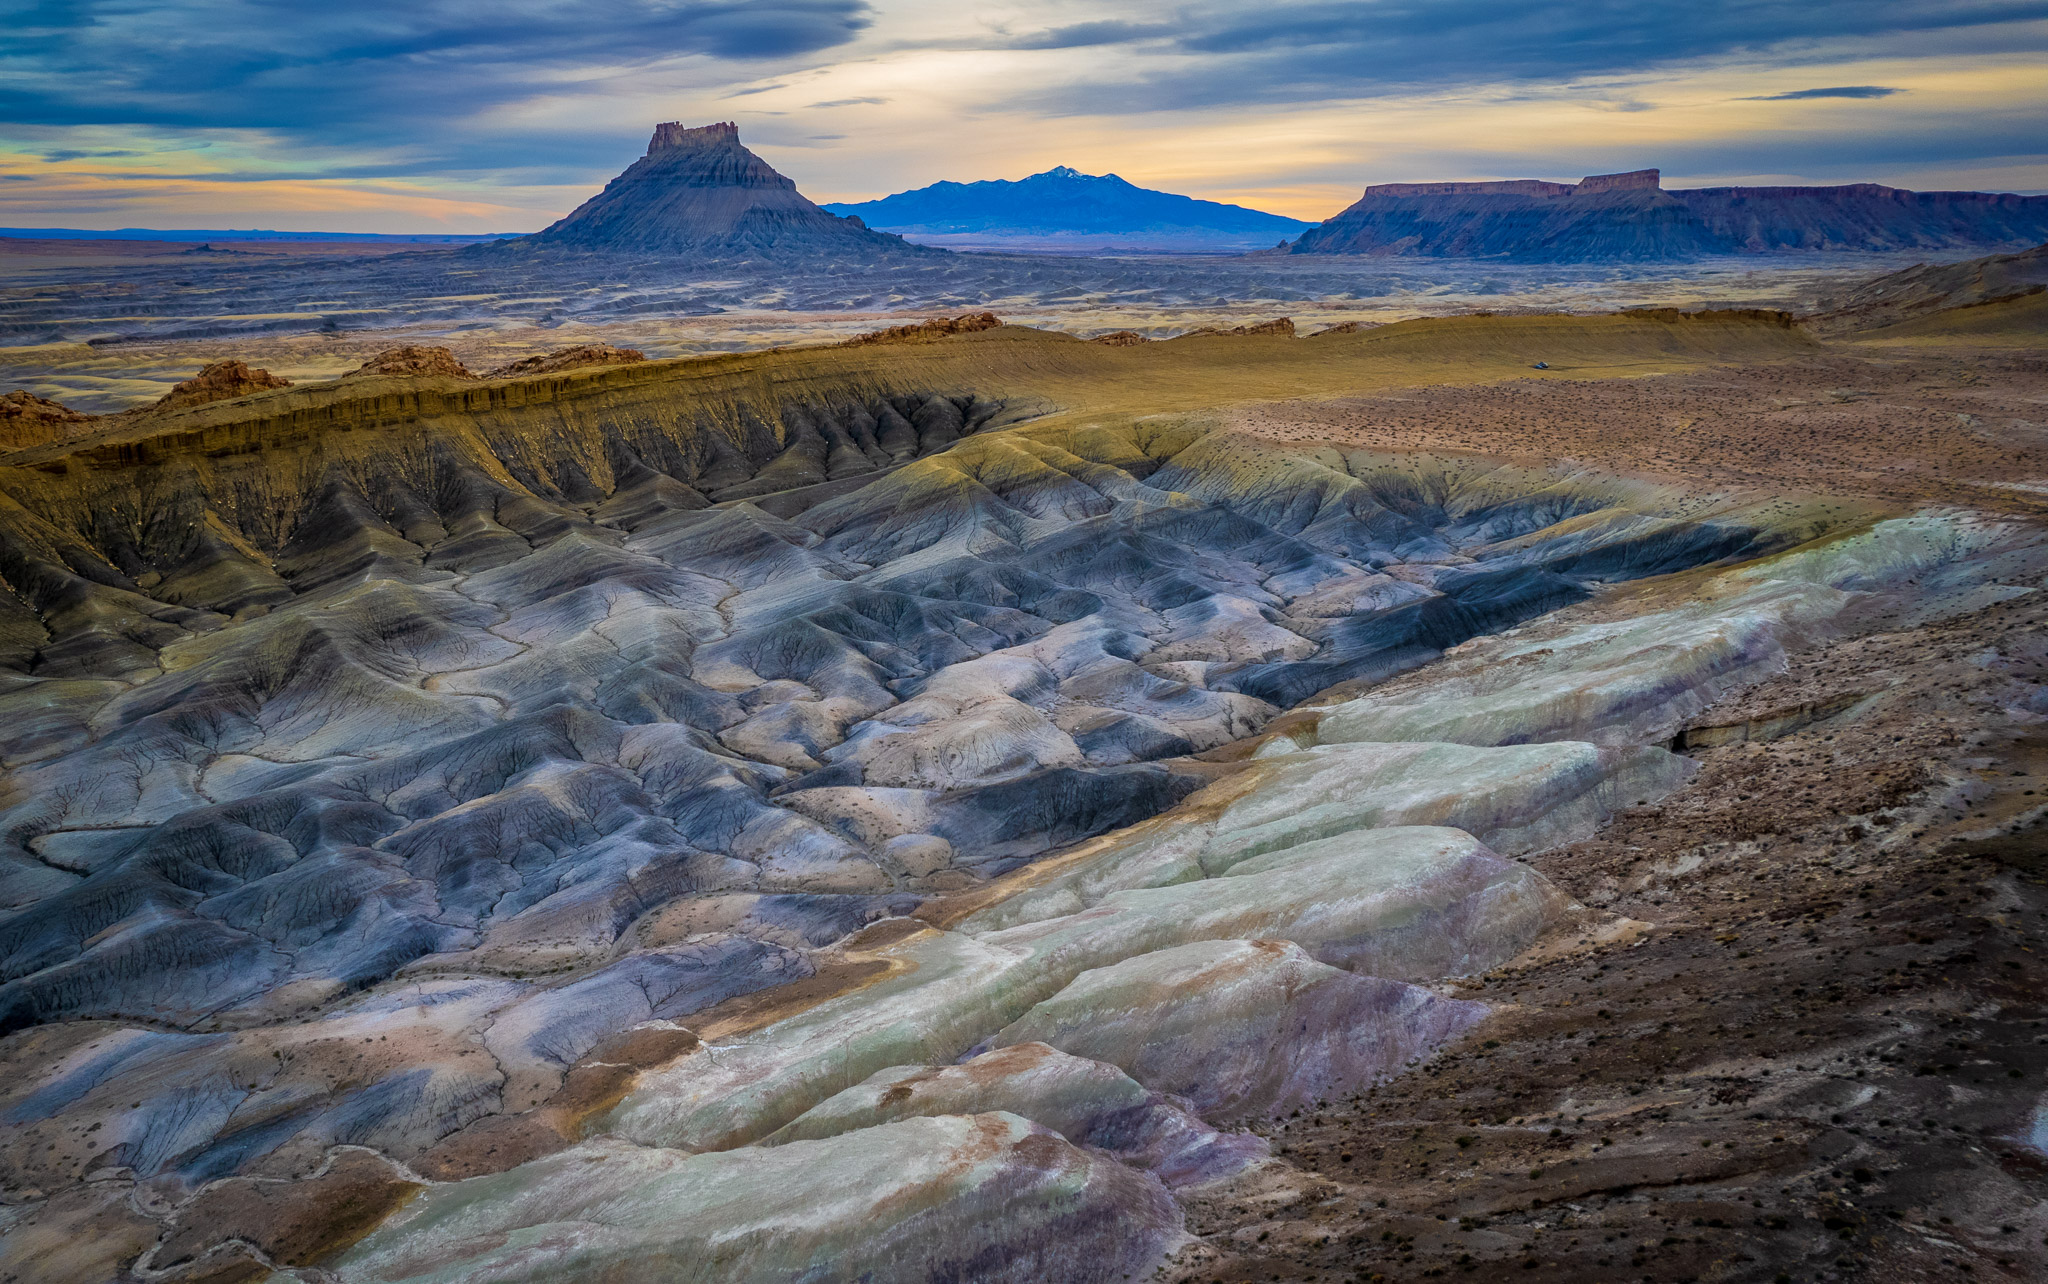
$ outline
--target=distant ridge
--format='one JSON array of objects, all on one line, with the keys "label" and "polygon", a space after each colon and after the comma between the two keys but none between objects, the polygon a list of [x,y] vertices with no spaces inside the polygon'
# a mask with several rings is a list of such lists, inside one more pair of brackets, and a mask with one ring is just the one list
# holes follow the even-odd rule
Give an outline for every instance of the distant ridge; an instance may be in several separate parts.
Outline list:
[{"label": "distant ridge", "polygon": [[1921,264],[1873,279],[1840,296],[1823,301],[1822,311],[1812,322],[1821,329],[1870,329],[1954,309],[1976,308],[2048,292],[2048,243],[2018,253],[1987,256],[1959,263]]},{"label": "distant ridge", "polygon": [[1116,175],[1088,175],[1065,165],[1014,181],[941,182],[873,201],[824,205],[830,212],[858,217],[870,226],[921,239],[1057,242],[1061,240],[1235,249],[1265,248],[1312,225],[1302,221],[1244,207],[1138,187]]},{"label": "distant ridge", "polygon": [[221,242],[318,241],[380,243],[463,244],[515,238],[517,233],[408,233],[390,234],[335,232],[302,232],[259,229],[154,229],[0,228],[0,239],[192,242]]},{"label": "distant ridge", "polygon": [[1588,176],[1575,185],[1532,179],[1480,182],[1392,183],[1367,187],[1359,201],[1287,246],[1289,253],[1445,257],[1496,257],[1528,261],[1653,260],[1796,250],[1898,250],[2013,249],[2048,239],[2048,198],[1977,192],[1917,192],[1875,185],[1662,189],[1658,169]]},{"label": "distant ridge", "polygon": [[726,122],[692,128],[675,122],[657,125],[645,155],[570,214],[540,232],[510,244],[637,252],[731,254],[771,257],[931,253],[826,212],[798,192],[794,183],[740,143],[736,124]]}]

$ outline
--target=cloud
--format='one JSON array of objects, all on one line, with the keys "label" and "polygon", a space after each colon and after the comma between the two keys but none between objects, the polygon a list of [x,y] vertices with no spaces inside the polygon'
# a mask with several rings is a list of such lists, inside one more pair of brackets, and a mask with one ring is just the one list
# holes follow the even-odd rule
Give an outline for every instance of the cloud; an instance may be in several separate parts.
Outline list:
[{"label": "cloud", "polygon": [[1024,50],[1069,49],[1157,40],[1174,36],[1180,28],[1174,23],[1138,23],[1110,20],[1103,20],[1059,27],[1002,41],[1002,47]]},{"label": "cloud", "polygon": [[7,17],[9,39],[0,50],[0,118],[19,126],[129,125],[199,129],[259,129],[306,136],[332,146],[405,138],[420,143],[490,109],[686,57],[752,63],[812,54],[854,40],[874,18],[865,0],[614,0],[600,4],[566,4],[553,0],[506,0],[486,7],[466,0],[358,0],[324,7],[295,0],[45,0]]},{"label": "cloud", "polygon": [[1769,95],[1747,97],[1743,101],[1781,101],[1819,99],[1874,99],[1888,97],[1905,91],[1898,88],[1879,86],[1838,86],[1805,89]]},{"label": "cloud", "polygon": [[[2018,64],[2048,50],[2048,0],[1721,0],[1682,6],[1627,0],[1011,0],[983,7],[918,0],[412,0],[0,0],[0,151],[54,182],[78,172],[78,205],[159,180],[192,210],[209,200],[252,217],[281,191],[310,209],[333,186],[367,194],[397,184],[452,203],[387,206],[505,224],[505,209],[564,210],[635,157],[653,120],[739,118],[751,146],[800,148],[797,182],[841,194],[1084,158],[1090,168],[1153,167],[1158,183],[1298,185],[1311,173],[1347,188],[1369,166],[1415,165],[1415,172],[1585,173],[1662,162],[1669,173],[1875,176],[1913,156],[2036,155],[2041,95],[2029,80],[1996,101],[2009,123],[1964,79],[1976,66]],[[1753,109],[1738,94],[1774,101],[1892,98],[1846,112],[1784,109],[1799,128],[1757,137]],[[801,131],[843,126],[806,113],[871,106],[850,138]],[[742,99],[773,91],[786,111],[752,110]],[[1686,140],[1719,142],[1680,170]]]},{"label": "cloud", "polygon": [[1662,5],[1630,0],[1266,0],[1254,6],[1231,0],[1197,0],[1190,4],[1148,6],[1169,23],[1132,19],[1048,30],[1038,37],[1004,37],[1004,47],[1056,47],[1068,43],[1144,45],[1111,76],[1080,85],[1049,86],[1026,94],[1021,101],[1047,113],[1101,114],[1181,110],[1199,107],[1394,96],[1423,91],[1531,82],[1557,85],[1595,77],[1650,74],[1661,68],[1721,58],[1766,67],[1812,62],[1821,47],[1862,41],[1910,54],[1935,34],[1952,41],[1958,34],[1999,25],[1999,44],[2010,50],[2048,46],[2048,20],[2048,0],[1717,0],[1708,4]]}]

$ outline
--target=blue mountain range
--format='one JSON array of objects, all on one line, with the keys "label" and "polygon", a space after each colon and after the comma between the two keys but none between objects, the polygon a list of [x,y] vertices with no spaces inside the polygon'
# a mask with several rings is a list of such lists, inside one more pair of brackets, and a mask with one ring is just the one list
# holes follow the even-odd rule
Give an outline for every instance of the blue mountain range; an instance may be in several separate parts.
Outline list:
[{"label": "blue mountain range", "polygon": [[1115,175],[1090,176],[1064,165],[1015,181],[940,182],[870,202],[824,204],[831,213],[856,216],[872,228],[904,234],[909,239],[941,244],[1000,243],[1010,241],[1056,244],[1086,241],[1172,248],[1247,249],[1268,247],[1313,225],[1303,221],[1240,206],[1141,188]]}]

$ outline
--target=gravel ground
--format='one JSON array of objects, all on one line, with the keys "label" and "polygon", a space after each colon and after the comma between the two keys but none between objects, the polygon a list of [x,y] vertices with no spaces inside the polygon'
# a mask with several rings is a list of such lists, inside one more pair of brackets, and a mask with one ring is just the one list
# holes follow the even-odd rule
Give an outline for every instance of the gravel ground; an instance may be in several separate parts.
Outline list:
[{"label": "gravel ground", "polygon": [[1400,1280],[1460,1275],[1540,1281],[2048,1279],[2048,1220],[2038,1110],[2048,1072],[2048,1010],[2042,912],[2048,905],[2048,730],[2048,608],[2032,594],[1947,623],[1914,628],[1871,618],[1866,634],[1797,656],[1788,672],[1703,715],[1681,736],[1703,768],[1691,784],[1654,806],[1632,808],[1595,839],[1535,856],[1534,864],[1581,900],[1621,916],[1604,930],[1452,991],[1501,1004],[1495,1016],[1439,1060],[1354,1101],[1335,1101],[1269,1132],[1299,1175],[1275,1176],[1261,1194],[1191,1208],[1191,1228],[1211,1246],[1180,1272],[1188,1280]]}]

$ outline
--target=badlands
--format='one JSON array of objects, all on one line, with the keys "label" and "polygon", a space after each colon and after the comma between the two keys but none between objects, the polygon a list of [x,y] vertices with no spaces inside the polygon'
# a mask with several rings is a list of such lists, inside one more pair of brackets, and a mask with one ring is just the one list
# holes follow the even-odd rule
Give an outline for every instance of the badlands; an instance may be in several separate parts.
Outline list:
[{"label": "badlands", "polygon": [[2048,382],[2037,293],[1856,324],[1755,310],[1439,317],[1297,337],[1294,326],[1111,344],[977,316],[858,343],[648,360],[608,347],[477,376],[446,350],[409,348],[330,380],[218,367],[162,402],[98,417],[19,397],[0,465],[1,938],[0,1279],[160,1281],[2032,1279],[2048,1271],[2041,773],[2048,770]]}]

